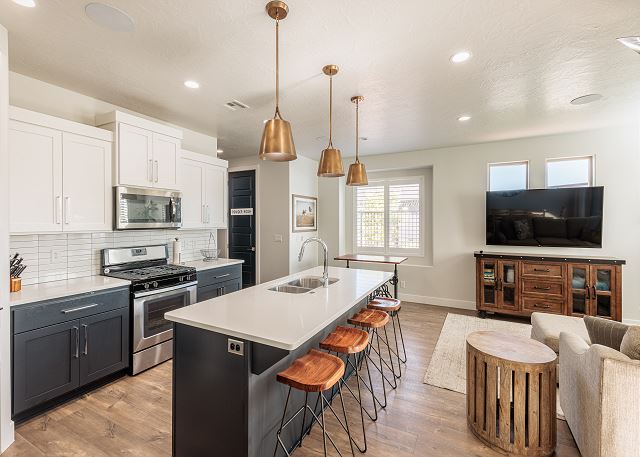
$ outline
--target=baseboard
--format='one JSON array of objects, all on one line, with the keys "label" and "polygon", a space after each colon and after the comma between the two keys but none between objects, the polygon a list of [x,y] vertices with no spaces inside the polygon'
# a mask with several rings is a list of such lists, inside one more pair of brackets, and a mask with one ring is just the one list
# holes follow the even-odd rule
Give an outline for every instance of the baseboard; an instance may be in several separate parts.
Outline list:
[{"label": "baseboard", "polygon": [[623,323],[628,324],[635,325],[639,325],[640,327],[640,320],[634,319],[624,319],[623,317]]},{"label": "baseboard", "polygon": [[417,295],[411,294],[399,293],[399,298],[404,301],[446,307],[471,310],[476,310],[476,305],[475,301],[471,301],[452,299]]}]

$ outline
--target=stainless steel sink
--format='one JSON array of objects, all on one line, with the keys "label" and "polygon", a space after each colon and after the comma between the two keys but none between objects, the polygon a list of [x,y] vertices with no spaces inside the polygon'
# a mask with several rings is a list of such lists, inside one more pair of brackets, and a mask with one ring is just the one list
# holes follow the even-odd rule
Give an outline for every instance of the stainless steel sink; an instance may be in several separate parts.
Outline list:
[{"label": "stainless steel sink", "polygon": [[[286,293],[301,294],[306,293],[323,286],[323,282],[322,277],[308,276],[310,277],[302,277],[292,281],[269,288],[268,290]],[[329,285],[337,282],[338,278],[329,278],[328,281]]]},{"label": "stainless steel sink", "polygon": [[282,284],[269,288],[268,290],[279,292],[297,294],[301,294],[306,293],[311,291],[313,289],[293,286],[286,284]]},{"label": "stainless steel sink", "polygon": [[[302,277],[287,283],[288,285],[298,287],[313,289],[323,286],[323,282],[322,277],[308,276],[310,277]],[[334,283],[339,280],[336,278],[329,278],[328,283],[329,285]]]}]

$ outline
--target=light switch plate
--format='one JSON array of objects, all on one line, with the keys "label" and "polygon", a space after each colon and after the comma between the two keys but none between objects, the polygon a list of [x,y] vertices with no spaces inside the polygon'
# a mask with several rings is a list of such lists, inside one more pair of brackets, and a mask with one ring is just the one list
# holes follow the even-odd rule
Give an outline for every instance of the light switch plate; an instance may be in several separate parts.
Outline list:
[{"label": "light switch plate", "polygon": [[244,356],[244,342],[237,340],[235,340],[230,338],[229,337],[227,346],[228,350],[229,353],[240,356]]}]

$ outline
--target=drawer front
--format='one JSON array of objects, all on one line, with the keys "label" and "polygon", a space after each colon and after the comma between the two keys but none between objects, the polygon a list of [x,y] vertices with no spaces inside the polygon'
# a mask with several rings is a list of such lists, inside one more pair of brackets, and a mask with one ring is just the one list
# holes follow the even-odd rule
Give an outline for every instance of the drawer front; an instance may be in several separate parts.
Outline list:
[{"label": "drawer front", "polygon": [[236,279],[242,276],[242,268],[240,264],[217,268],[206,270],[197,271],[198,285],[199,287],[203,287],[220,283]]},{"label": "drawer front", "polygon": [[563,268],[561,264],[555,264],[532,262],[523,262],[522,271],[523,276],[532,276],[556,278],[563,278]]},{"label": "drawer front", "polygon": [[543,298],[535,296],[523,295],[523,308],[525,311],[536,312],[542,312],[562,314],[563,312],[563,301],[560,299]]},{"label": "drawer front", "polygon": [[96,292],[35,303],[12,308],[13,320],[13,333],[15,334],[56,324],[120,308],[129,307],[129,287],[119,289]]},{"label": "drawer front", "polygon": [[561,297],[563,296],[563,282],[554,282],[531,279],[523,279],[523,285],[522,289],[523,293],[531,293],[538,294],[553,295]]}]

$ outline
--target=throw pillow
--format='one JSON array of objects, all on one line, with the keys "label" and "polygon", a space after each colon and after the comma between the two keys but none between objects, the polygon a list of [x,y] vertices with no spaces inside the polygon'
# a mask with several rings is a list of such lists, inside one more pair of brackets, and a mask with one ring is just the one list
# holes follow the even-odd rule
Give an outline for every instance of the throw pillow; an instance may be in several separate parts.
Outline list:
[{"label": "throw pillow", "polygon": [[515,230],[517,240],[533,239],[533,228],[532,223],[530,219],[523,219],[521,220],[514,220],[513,224]]},{"label": "throw pillow", "polygon": [[624,336],[630,326],[619,322],[607,319],[590,316],[584,316],[583,319],[592,344],[598,344],[606,346],[619,351]]},{"label": "throw pillow", "polygon": [[621,352],[626,355],[630,358],[636,360],[640,360],[640,326],[630,326],[622,340],[620,348]]}]

